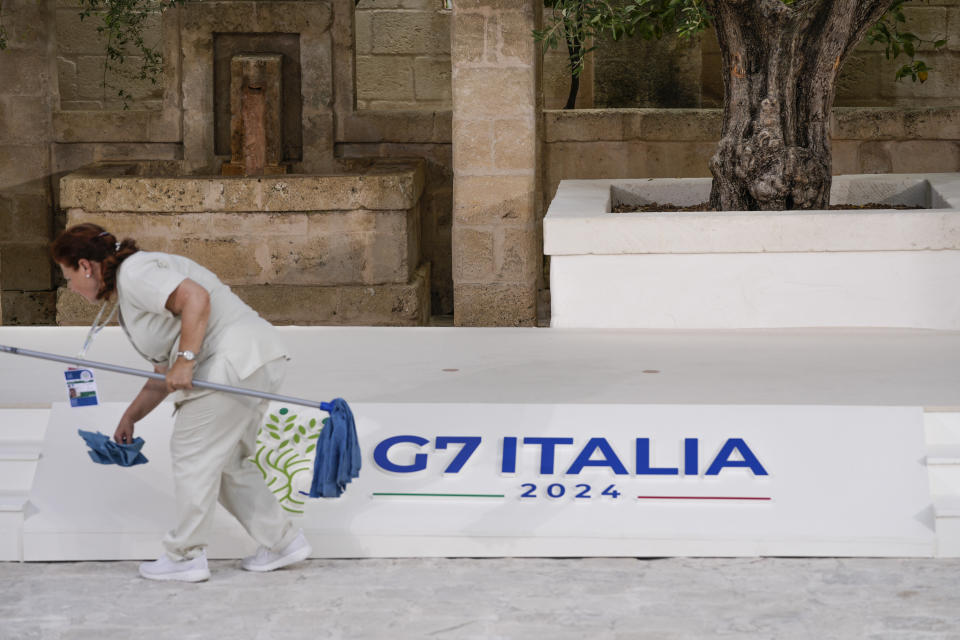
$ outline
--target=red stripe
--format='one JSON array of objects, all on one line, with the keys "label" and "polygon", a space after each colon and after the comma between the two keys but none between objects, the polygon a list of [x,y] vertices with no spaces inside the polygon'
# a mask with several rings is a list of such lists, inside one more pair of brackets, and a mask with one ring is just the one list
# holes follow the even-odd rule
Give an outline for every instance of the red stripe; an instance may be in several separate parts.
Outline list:
[{"label": "red stripe", "polygon": [[768,501],[772,499],[769,497],[748,497],[726,496],[637,496],[638,499],[667,499],[690,500],[751,500]]}]

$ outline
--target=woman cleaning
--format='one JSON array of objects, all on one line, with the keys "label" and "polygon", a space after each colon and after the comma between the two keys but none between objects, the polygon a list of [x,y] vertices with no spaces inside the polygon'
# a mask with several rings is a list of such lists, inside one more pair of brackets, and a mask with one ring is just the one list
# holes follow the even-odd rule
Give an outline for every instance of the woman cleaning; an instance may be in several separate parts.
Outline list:
[{"label": "woman cleaning", "polygon": [[233,515],[260,546],[256,554],[241,561],[244,570],[269,571],[306,559],[312,550],[302,532],[294,528],[250,459],[255,453],[256,436],[268,404],[266,400],[192,388],[192,378],[275,393],[282,383],[287,356],[276,329],[249,307],[210,271],[183,256],[141,251],[133,239],[120,241],[96,224],[81,224],[65,230],[52,242],[51,253],[72,290],[91,302],[103,301],[101,315],[111,301],[119,310],[119,321],[134,348],[164,376],[166,381],[148,380],[122,416],[113,438],[120,444],[133,442],[135,425],[171,394],[178,410],[170,442],[176,502],[176,523],[163,540],[165,552],[158,560],[141,564],[139,570],[144,579],[202,582],[210,577],[205,550],[217,500]]}]

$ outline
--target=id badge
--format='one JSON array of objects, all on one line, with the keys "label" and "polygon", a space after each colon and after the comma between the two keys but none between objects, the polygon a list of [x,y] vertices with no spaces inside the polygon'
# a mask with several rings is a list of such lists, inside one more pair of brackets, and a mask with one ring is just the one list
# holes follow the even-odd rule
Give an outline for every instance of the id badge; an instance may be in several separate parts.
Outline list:
[{"label": "id badge", "polygon": [[98,400],[96,384],[92,371],[85,369],[71,369],[64,372],[69,400],[71,407],[93,406],[98,405]]}]

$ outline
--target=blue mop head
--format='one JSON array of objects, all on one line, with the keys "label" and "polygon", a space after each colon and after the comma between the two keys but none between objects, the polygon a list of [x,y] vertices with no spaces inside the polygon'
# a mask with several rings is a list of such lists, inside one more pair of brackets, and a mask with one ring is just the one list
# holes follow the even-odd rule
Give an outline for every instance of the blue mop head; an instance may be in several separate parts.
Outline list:
[{"label": "blue mop head", "polygon": [[361,464],[361,454],[353,414],[347,402],[338,397],[330,403],[329,411],[330,415],[329,422],[322,430],[317,441],[311,489],[308,495],[312,497],[339,497],[352,479],[358,477]]}]

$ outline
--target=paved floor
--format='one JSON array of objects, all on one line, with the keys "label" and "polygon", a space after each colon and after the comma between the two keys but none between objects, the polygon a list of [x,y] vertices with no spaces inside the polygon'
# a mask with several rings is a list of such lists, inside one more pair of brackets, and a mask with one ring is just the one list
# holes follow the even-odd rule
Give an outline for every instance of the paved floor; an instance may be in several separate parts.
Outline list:
[{"label": "paved floor", "polygon": [[0,638],[7,640],[217,639],[378,638],[500,639],[683,639],[694,638],[901,639],[960,638],[960,560],[840,559],[478,559],[382,560],[313,560],[263,576],[242,572],[235,561],[212,562],[213,579],[204,584],[154,583],[137,578],[135,562],[0,563]]}]

